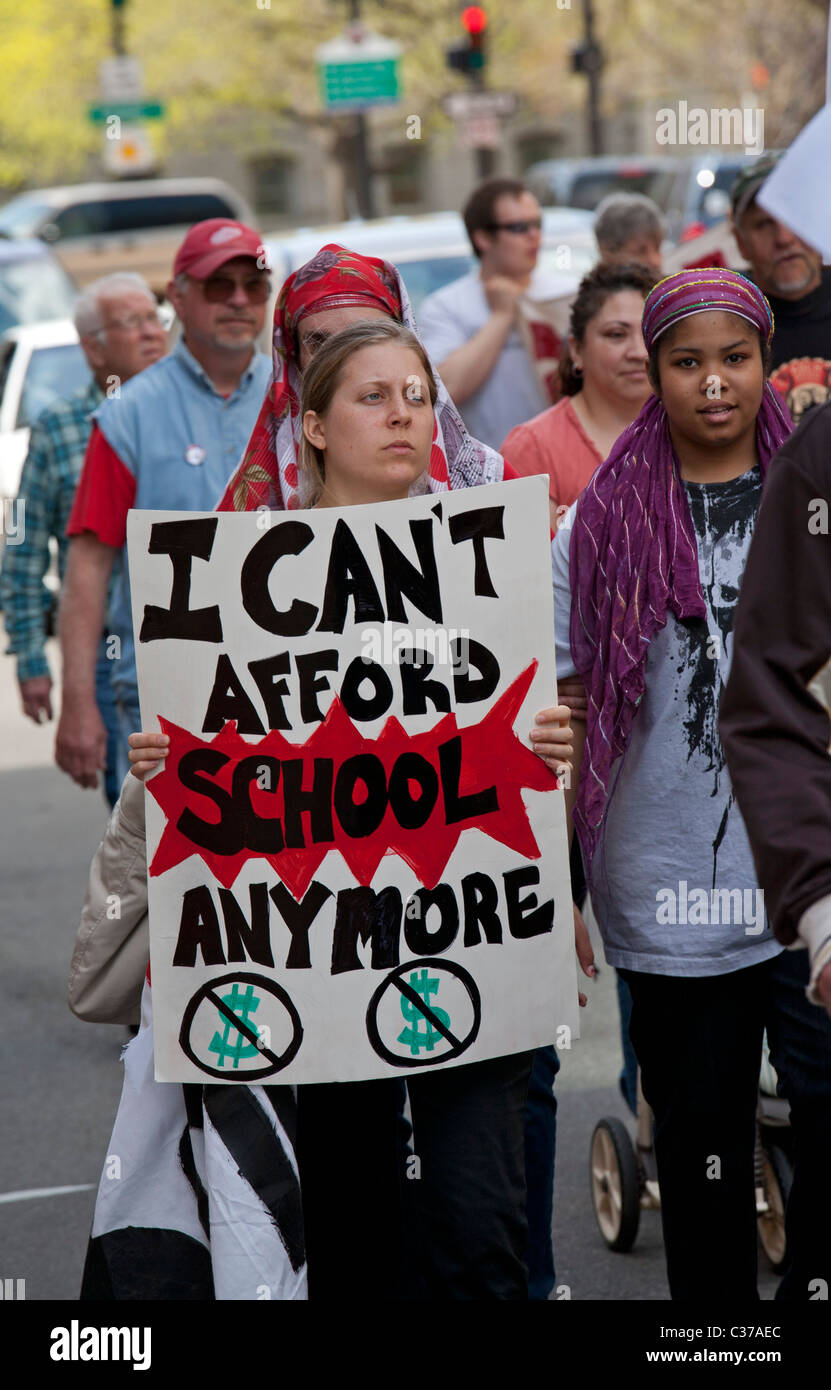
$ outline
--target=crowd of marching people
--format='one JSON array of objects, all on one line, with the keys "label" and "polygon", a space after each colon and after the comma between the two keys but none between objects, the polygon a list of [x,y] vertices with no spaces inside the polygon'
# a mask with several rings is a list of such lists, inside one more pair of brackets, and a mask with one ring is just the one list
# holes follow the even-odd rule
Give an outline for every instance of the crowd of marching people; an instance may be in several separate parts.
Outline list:
[{"label": "crowd of marching people", "polygon": [[[108,276],[85,289],[75,315],[91,383],[37,420],[20,484],[28,519],[23,543],[5,548],[0,594],[24,712],[35,721],[52,717],[43,587],[51,536],[60,546],[62,694],[55,759],[81,788],[102,785],[113,812],[93,862],[69,990],[79,1016],[132,1027],[110,1152],[122,1155],[122,1180],[101,1179],[82,1283],[82,1299],[255,1299],[366,1300],[547,1298],[552,1294],[558,1051],[551,1046],[422,1074],[400,1079],[306,1085],[182,1085],[154,1081],[143,782],[164,764],[168,737],[141,724],[126,545],[128,511],[282,511],[379,503],[541,474],[548,479],[558,687],[529,737],[551,772],[565,777],[577,961],[586,980],[596,967],[582,910],[588,894],[607,962],[617,971],[624,1099],[635,1112],[639,1082],[652,1113],[669,1288],[674,1299],[756,1299],[755,1113],[763,1035],[790,1111],[795,1166],[787,1213],[788,1261],[777,1297],[804,1302],[818,1279],[831,1285],[831,1219],[824,1189],[831,1162],[831,739],[825,674],[831,662],[831,601],[827,535],[809,523],[829,489],[831,414],[819,391],[831,353],[831,283],[817,253],[755,201],[773,163],[765,158],[741,176],[732,194],[733,225],[748,271],[708,264],[661,276],[662,215],[645,197],[613,194],[597,211],[598,264],[569,293],[567,336],[544,322],[540,206],[522,181],[495,177],[473,191],[464,214],[477,269],[427,298],[416,320],[396,266],[331,243],[287,278],[277,294],[270,359],[257,350],[272,286],[257,230],[220,218],[194,225],[178,250],[168,290],[182,333],[169,354],[152,291],[137,275]],[[96,940],[113,893],[121,904],[115,960],[96,963]],[[712,904],[763,890],[766,911],[748,920],[711,911]],[[680,924],[670,907],[681,881],[699,891],[700,911]],[[422,1168],[419,1183],[402,1180],[410,1134]],[[801,359],[813,362],[816,392],[809,400]]]}]

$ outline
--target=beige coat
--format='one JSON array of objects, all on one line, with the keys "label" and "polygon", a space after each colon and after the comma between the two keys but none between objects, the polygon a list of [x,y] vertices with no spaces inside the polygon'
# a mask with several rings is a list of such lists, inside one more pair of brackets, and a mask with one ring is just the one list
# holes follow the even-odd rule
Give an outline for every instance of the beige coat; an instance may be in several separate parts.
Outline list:
[{"label": "beige coat", "polygon": [[92,861],[86,897],[71,963],[68,991],[70,1010],[86,1021],[138,1025],[140,1018],[140,1000],[149,958],[147,867],[143,784],[129,772],[125,779],[102,841]]}]

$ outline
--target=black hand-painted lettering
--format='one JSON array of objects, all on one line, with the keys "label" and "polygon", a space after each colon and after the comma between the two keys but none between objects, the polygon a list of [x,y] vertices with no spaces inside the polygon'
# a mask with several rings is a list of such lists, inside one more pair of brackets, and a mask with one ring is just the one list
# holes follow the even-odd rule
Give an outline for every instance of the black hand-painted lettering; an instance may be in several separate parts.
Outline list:
[{"label": "black hand-painted lettering", "polygon": [[481,931],[489,944],[500,944],[502,940],[502,926],[497,912],[498,892],[496,885],[488,875],[482,872],[473,872],[464,876],[461,881],[464,911],[464,946],[475,946],[481,941]]},{"label": "black hand-painted lettering", "polygon": [[[496,656],[480,642],[470,638],[452,640],[451,654],[454,671],[453,680],[454,692],[457,703],[472,703],[489,698],[496,689],[500,678],[500,668]],[[471,677],[470,667],[479,672],[479,677]]]},{"label": "black hand-painted lettering", "polygon": [[[439,785],[438,775],[430,763],[421,755],[414,753],[402,753],[396,760],[390,774],[388,792],[390,806],[399,825],[406,829],[417,829],[424,825],[429,818],[438,799]],[[419,788],[419,796],[414,799],[410,786],[413,781]]]},{"label": "black hand-painted lettering", "polygon": [[284,707],[284,699],[289,693],[288,682],[282,678],[290,672],[290,657],[288,652],[283,652],[270,657],[249,662],[248,668],[256,683],[264,703],[269,730],[284,730],[292,728]]},{"label": "black hand-painted lettering", "polygon": [[508,914],[508,923],[510,934],[519,940],[550,932],[553,928],[555,900],[551,899],[537,906],[537,894],[531,893],[520,899],[520,889],[540,883],[540,873],[538,867],[530,865],[503,873]]},{"label": "black hand-painted lettering", "polygon": [[404,554],[386,532],[379,525],[375,527],[384,576],[387,616],[389,620],[408,622],[402,596],[406,595],[423,614],[437,623],[442,623],[442,605],[439,578],[433,544],[433,523],[428,519],[409,521],[409,526],[421,569],[417,568]]},{"label": "black hand-painted lettering", "polygon": [[201,953],[204,963],[208,965],[225,964],[225,959],[217,914],[209,888],[204,884],[184,891],[178,937],[173,959],[173,966],[195,967],[197,948]]},{"label": "black hand-painted lettering", "polygon": [[283,831],[280,819],[276,817],[263,817],[254,812],[250,799],[250,786],[253,781],[261,778],[263,770],[267,775],[266,785],[260,789],[272,794],[276,793],[280,777],[281,763],[277,757],[254,753],[239,760],[234,769],[232,780],[232,793],[236,815],[239,821],[244,846],[250,851],[267,855],[279,853],[284,847]]},{"label": "black hand-painted lettering", "polygon": [[283,883],[279,883],[270,890],[270,896],[290,931],[292,940],[286,960],[286,969],[311,969],[309,931],[323,904],[332,896],[332,892],[319,881],[313,880],[302,899],[298,903]]},{"label": "black hand-painted lettering", "polygon": [[220,813],[219,823],[205,822],[188,807],[183,810],[177,823],[177,828],[183,835],[201,848],[224,855],[234,855],[244,848],[243,823],[236,813],[233,800],[229,792],[207,780],[202,774],[215,775],[230,759],[217,749],[197,748],[185,753],[178,763],[178,777],[184,787],[212,799]]},{"label": "black hand-painted lettering", "polygon": [[218,891],[224,922],[227,941],[227,962],[240,962],[249,959],[263,966],[274,967],[274,961],[269,938],[269,907],[267,883],[251,883],[249,887],[250,911],[250,922],[230,890],[220,887]]},{"label": "black hand-painted lettering", "polygon": [[269,592],[269,581],[273,568],[279,559],[287,555],[299,555],[313,540],[314,532],[307,523],[295,520],[287,520],[271,526],[252,548],[243,564],[240,577],[242,602],[246,612],[264,630],[282,636],[298,636],[309,631],[317,615],[317,608],[311,603],[298,599],[294,600],[288,610],[283,611],[276,609]]},{"label": "black hand-painted lettering", "polygon": [[145,605],[139,637],[140,642],[176,639],[217,643],[223,640],[219,606],[214,605],[200,609],[190,609],[189,604],[192,562],[194,557],[207,561],[211,555],[218,519],[214,517],[155,523],[151,526],[148,554],[168,554],[173,565],[173,581],[169,609],[150,604]]},{"label": "black hand-painted lettering", "polygon": [[354,601],[354,622],[384,622],[384,613],[382,603],[367,562],[352,532],[343,520],[339,519],[334,530],[320,620],[317,625],[317,631],[343,633],[350,599]]},{"label": "black hand-painted lettering", "polygon": [[[359,754],[344,760],[337,774],[334,790],[334,808],[341,826],[345,833],[354,839],[365,838],[377,830],[383,819],[387,805],[387,790],[385,770],[380,759],[373,754]],[[356,787],[362,783],[367,794],[361,801],[355,801]]]},{"label": "black hand-painted lettering", "polygon": [[214,681],[201,732],[210,733],[220,732],[226,722],[236,721],[238,730],[242,734],[264,734],[265,730],[254,705],[234,669],[230,658],[225,652],[218,656]]},{"label": "black hand-painted lettering", "polygon": [[308,763],[301,759],[292,759],[283,761],[284,820],[286,848],[303,848],[306,843],[303,830],[302,815],[307,812],[310,818],[309,825],[311,843],[324,843],[333,841],[332,806],[332,794],[334,770],[333,759],[315,758],[313,762],[313,778],[311,788],[304,789],[302,785],[303,772]]},{"label": "black hand-painted lettering", "polygon": [[400,668],[404,716],[426,713],[428,698],[436,709],[442,712],[449,712],[451,708],[450,692],[441,681],[429,678],[434,666],[433,660],[425,650],[420,648],[398,653],[398,663]]},{"label": "black hand-painted lettering", "polygon": [[331,975],[364,968],[357,951],[358,939],[365,945],[371,941],[371,969],[389,969],[399,964],[399,944],[402,908],[401,894],[396,887],[388,887],[377,893],[368,886],[342,890],[338,893],[333,937]]},{"label": "black hand-painted lettering", "polygon": [[462,743],[461,736],[457,735],[439,746],[439,757],[446,821],[448,825],[470,818],[478,818],[498,809],[497,788],[493,786],[470,794],[460,795],[459,790],[461,771]]},{"label": "black hand-painted lettering", "polygon": [[[405,910],[403,923],[405,940],[410,951],[417,956],[440,954],[450,946],[459,932],[459,912],[455,895],[449,884],[440,883],[431,889],[420,887],[413,896],[418,905],[418,912],[410,914],[409,902]],[[440,920],[434,932],[429,929],[428,915],[432,907],[439,908]]]},{"label": "black hand-painted lettering", "polygon": [[[390,707],[393,697],[393,688],[389,677],[384,669],[376,663],[363,657],[356,657],[350,663],[345,672],[340,691],[340,699],[348,715],[355,721],[369,721],[379,717]],[[367,680],[373,686],[373,693],[368,697],[363,696],[360,689]]]},{"label": "black hand-painted lettering", "polygon": [[474,552],[474,593],[479,596],[498,597],[488,568],[485,547],[485,538],[504,539],[503,517],[504,506],[483,508],[457,513],[450,518],[449,525],[452,544],[457,544],[472,540]]},{"label": "black hand-painted lettering", "polygon": [[300,712],[303,723],[321,722],[325,717],[318,704],[317,693],[331,689],[331,684],[325,677],[317,679],[319,671],[338,671],[339,655],[337,649],[328,649],[319,652],[300,654],[295,656],[300,686]]}]

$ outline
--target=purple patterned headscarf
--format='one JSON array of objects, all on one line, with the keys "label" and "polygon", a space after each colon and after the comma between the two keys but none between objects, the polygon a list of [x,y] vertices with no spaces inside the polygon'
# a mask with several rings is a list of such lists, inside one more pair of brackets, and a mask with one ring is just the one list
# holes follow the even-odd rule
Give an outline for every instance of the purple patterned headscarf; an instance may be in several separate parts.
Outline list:
[{"label": "purple patterned headscarf", "polygon": [[[644,688],[647,648],[654,635],[665,626],[669,610],[681,621],[706,616],[699,574],[697,545],[688,502],[663,403],[653,394],[599,467],[578,501],[570,544],[571,609],[570,644],[575,667],[585,684],[588,700],[585,752],[574,816],[586,864],[590,868],[605,814],[613,762],[624,754]],[[693,314],[715,309],[735,313],[749,320],[769,343],[773,330],[772,312],[764,294],[744,276],[723,268],[686,270],[660,281],[645,300],[642,325],[647,352],[668,327]],[[757,419],[756,442],[763,479],[771,458],[794,428],[786,407],[767,381]]]}]

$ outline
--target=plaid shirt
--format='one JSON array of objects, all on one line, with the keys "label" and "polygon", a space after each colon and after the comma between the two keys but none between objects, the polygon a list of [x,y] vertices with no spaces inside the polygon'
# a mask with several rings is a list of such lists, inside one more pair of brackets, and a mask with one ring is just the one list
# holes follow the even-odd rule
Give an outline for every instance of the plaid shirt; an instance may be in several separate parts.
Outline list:
[{"label": "plaid shirt", "polygon": [[93,380],[74,394],[43,412],[32,426],[27,457],[22,472],[18,498],[26,500],[20,544],[5,544],[0,582],[0,597],[9,643],[7,652],[17,656],[18,681],[50,674],[45,652],[45,619],[53,599],[43,580],[50,563],[49,542],[53,535],[58,542],[59,574],[63,581],[69,541],[65,531],[91,431],[90,413],[103,401],[103,392]]}]

